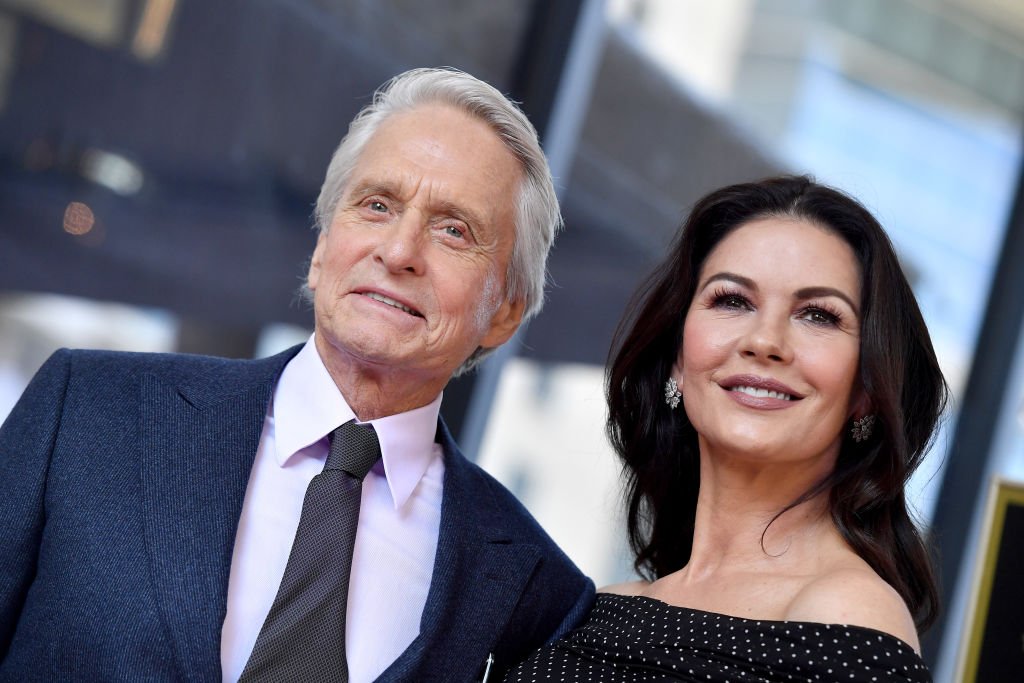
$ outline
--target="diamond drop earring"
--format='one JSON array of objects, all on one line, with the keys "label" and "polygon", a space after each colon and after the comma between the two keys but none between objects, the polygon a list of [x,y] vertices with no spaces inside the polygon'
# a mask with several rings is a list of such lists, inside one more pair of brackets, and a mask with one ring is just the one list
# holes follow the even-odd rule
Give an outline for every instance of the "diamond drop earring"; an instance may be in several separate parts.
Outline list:
[{"label": "diamond drop earring", "polygon": [[681,400],[682,396],[675,379],[671,377],[669,377],[665,384],[664,393],[664,398],[667,405],[673,410],[677,408]]}]

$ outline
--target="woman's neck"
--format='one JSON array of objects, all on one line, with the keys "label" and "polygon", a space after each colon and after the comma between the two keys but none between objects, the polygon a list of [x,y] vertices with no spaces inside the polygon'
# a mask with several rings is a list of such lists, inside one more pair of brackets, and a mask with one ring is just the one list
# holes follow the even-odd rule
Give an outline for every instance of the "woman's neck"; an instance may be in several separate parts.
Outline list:
[{"label": "woman's neck", "polygon": [[829,516],[827,491],[822,492],[790,509],[786,509],[824,479],[831,468],[825,469],[819,460],[760,463],[739,458],[707,457],[702,456],[700,490],[697,504],[692,553],[686,570],[696,578],[727,568],[731,571],[796,570],[814,563],[824,543],[831,545],[839,537]]}]

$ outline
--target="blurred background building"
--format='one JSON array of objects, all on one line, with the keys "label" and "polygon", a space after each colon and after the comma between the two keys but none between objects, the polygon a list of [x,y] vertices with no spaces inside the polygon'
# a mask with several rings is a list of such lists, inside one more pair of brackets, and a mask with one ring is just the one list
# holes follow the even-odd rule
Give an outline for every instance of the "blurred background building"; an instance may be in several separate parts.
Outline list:
[{"label": "blurred background building", "polygon": [[923,523],[934,528],[942,558],[947,616],[925,643],[938,682],[952,681],[964,606],[971,584],[979,514],[991,476],[1024,480],[1024,268],[1024,214],[1019,193],[1024,102],[1024,5],[1017,0],[500,0],[0,0],[0,419],[46,356],[60,346],[186,351],[238,356],[267,355],[308,337],[313,316],[295,297],[315,240],[310,212],[329,158],[354,114],[386,78],[413,66],[453,65],[481,77],[520,100],[544,136],[561,194],[567,227],[552,252],[549,305],[513,347],[476,376],[451,385],[442,411],[470,453],[518,494],[575,560],[601,585],[630,577],[619,505],[618,466],[604,438],[603,367],[618,317],[694,200],[709,189],[782,171],[808,172],[859,197],[887,226],[916,291],[955,397],[948,421],[910,495]]}]

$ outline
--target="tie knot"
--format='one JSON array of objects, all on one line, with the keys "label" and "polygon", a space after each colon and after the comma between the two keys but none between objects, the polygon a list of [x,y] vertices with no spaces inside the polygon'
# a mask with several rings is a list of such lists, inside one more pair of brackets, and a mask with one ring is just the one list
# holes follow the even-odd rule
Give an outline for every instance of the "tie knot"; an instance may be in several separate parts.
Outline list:
[{"label": "tie knot", "polygon": [[359,425],[352,420],[335,429],[331,435],[331,445],[329,455],[324,470],[344,470],[361,481],[380,457],[379,441],[373,426],[369,424]]}]

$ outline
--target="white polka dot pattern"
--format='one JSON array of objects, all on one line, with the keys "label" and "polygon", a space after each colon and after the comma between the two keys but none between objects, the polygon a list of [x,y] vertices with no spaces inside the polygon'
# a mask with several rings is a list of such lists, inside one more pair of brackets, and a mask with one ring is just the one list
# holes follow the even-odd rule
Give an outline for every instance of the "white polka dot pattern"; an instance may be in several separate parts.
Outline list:
[{"label": "white polka dot pattern", "polygon": [[674,606],[646,597],[600,594],[586,623],[551,646],[541,649],[504,679],[513,683],[540,683],[550,681],[604,683],[664,681],[693,681],[728,683],[822,682],[847,681],[855,683],[909,682],[927,683],[932,680],[924,662],[909,646],[891,635],[863,627],[799,622],[751,620]]}]

